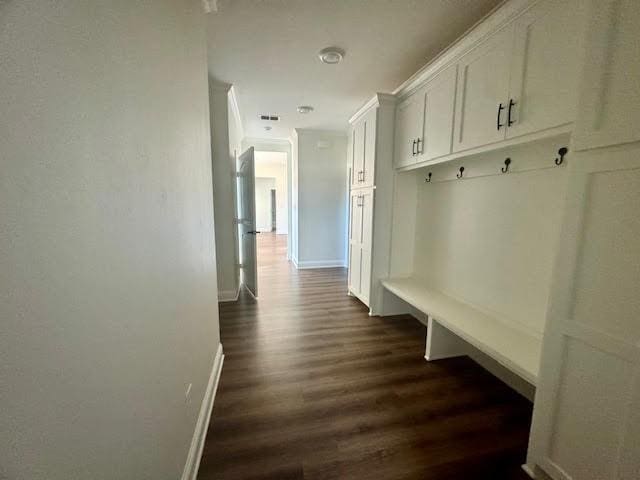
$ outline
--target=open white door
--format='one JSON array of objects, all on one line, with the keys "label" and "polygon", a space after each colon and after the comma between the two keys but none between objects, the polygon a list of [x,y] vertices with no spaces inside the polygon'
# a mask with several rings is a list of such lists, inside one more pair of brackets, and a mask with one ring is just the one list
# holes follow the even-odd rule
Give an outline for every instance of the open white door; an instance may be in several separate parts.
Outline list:
[{"label": "open white door", "polygon": [[241,281],[247,289],[255,298],[258,294],[257,269],[256,227],[255,210],[255,172],[254,149],[252,146],[240,156],[238,168],[238,220],[240,251],[241,275]]}]

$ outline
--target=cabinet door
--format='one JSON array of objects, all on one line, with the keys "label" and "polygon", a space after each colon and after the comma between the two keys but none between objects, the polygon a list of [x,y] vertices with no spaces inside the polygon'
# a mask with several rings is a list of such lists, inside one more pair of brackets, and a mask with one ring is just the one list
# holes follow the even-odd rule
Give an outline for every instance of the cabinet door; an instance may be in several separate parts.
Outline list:
[{"label": "cabinet door", "polygon": [[583,75],[581,95],[576,123],[574,142],[574,149],[578,150],[631,142],[640,141],[640,48],[640,35],[638,31],[640,24],[640,2],[636,0],[591,0],[590,5],[590,20],[588,31],[586,50],[588,54]]},{"label": "cabinet door", "polygon": [[424,116],[424,90],[420,90],[409,97],[399,104],[396,108],[395,145],[394,163],[396,168],[412,165],[417,162],[417,139],[423,141],[422,137]]},{"label": "cabinet door", "polygon": [[373,189],[362,190],[360,203],[362,223],[361,236],[361,276],[360,280],[361,284],[360,293],[360,297],[363,302],[368,305],[369,301],[371,281],[371,259],[372,249],[374,193]]},{"label": "cabinet door", "polygon": [[351,192],[350,196],[349,239],[349,263],[348,282],[349,290],[355,294],[360,294],[360,288],[361,253],[362,235],[362,199],[360,191],[356,190]]},{"label": "cabinet door", "polygon": [[637,297],[640,286],[640,217],[637,212],[640,201],[640,146],[623,148],[601,149],[578,153],[570,164],[570,185],[562,235],[551,286],[539,381],[536,395],[528,463],[530,467],[541,467],[556,480],[640,479],[640,302]]},{"label": "cabinet door", "polygon": [[351,185],[354,187],[358,187],[362,185],[362,177],[364,165],[365,132],[365,123],[361,120],[353,126],[352,151],[353,152]]},{"label": "cabinet door", "polygon": [[423,142],[419,154],[427,160],[439,157],[451,153],[457,74],[457,65],[453,65],[436,76],[427,86],[425,92],[425,105]]},{"label": "cabinet door", "polygon": [[496,142],[505,139],[507,115],[509,79],[513,34],[513,25],[509,25],[479,46],[462,57],[459,63],[459,78],[457,91],[456,124],[453,151],[460,151]]},{"label": "cabinet door", "polygon": [[510,81],[510,105],[507,111],[507,122],[514,122],[507,128],[507,139],[573,122],[576,114],[579,80],[584,48],[584,34],[587,8],[583,0],[543,0],[515,21],[515,32],[514,51]]},{"label": "cabinet door", "polygon": [[362,186],[374,186],[375,170],[376,140],[376,123],[377,109],[372,109],[364,118],[364,148],[363,171],[362,176],[363,180],[361,183]]}]

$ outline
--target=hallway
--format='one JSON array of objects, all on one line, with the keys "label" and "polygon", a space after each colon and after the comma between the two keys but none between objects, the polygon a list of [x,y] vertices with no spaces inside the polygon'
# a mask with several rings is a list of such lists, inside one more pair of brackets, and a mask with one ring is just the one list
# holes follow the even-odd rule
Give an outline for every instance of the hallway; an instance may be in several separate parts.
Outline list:
[{"label": "hallway", "polygon": [[238,301],[220,304],[221,337],[226,357],[199,472],[200,480],[247,479],[464,479],[468,478],[525,479],[519,465],[524,462],[532,405],[466,357],[427,364],[423,357],[425,328],[412,317],[369,317],[366,307],[346,293],[346,270],[341,268],[316,270],[296,270],[286,259],[286,236],[258,235],[259,301],[243,293]]}]

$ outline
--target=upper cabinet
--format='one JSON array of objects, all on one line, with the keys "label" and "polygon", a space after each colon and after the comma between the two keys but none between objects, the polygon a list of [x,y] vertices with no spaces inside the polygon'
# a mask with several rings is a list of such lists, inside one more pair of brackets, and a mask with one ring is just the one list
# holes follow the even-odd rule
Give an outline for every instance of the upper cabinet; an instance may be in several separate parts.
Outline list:
[{"label": "upper cabinet", "polygon": [[[446,160],[489,149],[492,145],[509,140],[510,144],[571,131],[576,115],[579,88],[585,55],[585,38],[588,4],[583,0],[542,0],[519,5],[520,11],[513,11],[494,21],[489,20],[479,32],[473,31],[432,66],[433,74],[425,74],[420,84],[413,83],[407,88],[408,94],[401,91],[396,111],[394,164],[396,168],[407,168],[440,158]],[[640,48],[638,37],[608,39],[623,21],[633,25],[640,8],[631,0],[606,0],[607,8],[599,15],[597,24],[590,28],[595,34],[591,50],[601,52],[591,62],[585,81],[593,83],[595,89],[609,78],[626,86],[630,102],[626,103],[594,94],[593,102],[599,103],[599,118],[588,115],[582,122],[591,121],[592,125],[584,128],[592,132],[599,128],[601,135],[622,135],[637,140],[640,130],[638,117],[640,110],[640,75],[629,75],[626,67]]]},{"label": "upper cabinet", "polygon": [[395,135],[395,154],[394,156],[396,169],[416,163],[419,149],[422,145],[422,141],[424,116],[424,90],[422,89],[400,103],[396,108]]},{"label": "upper cabinet", "polygon": [[640,2],[636,0],[591,0],[591,14],[586,49],[589,53],[583,73],[583,83],[574,141],[574,149],[580,150],[632,142],[640,140],[640,36],[637,29],[640,24]]},{"label": "upper cabinet", "polygon": [[514,48],[510,74],[509,99],[506,138],[512,138],[572,123],[576,114],[580,77],[580,71],[584,54],[584,26],[586,22],[586,2],[582,0],[546,0],[538,3],[515,21],[514,28]]},{"label": "upper cabinet", "polygon": [[457,73],[457,65],[452,65],[437,75],[426,84],[424,96],[424,123],[422,136],[423,140],[418,153],[423,156],[426,161],[451,153]]},{"label": "upper cabinet", "polygon": [[459,64],[461,74],[458,86],[458,105],[454,151],[461,151],[570,124],[575,117],[580,68],[583,56],[583,40],[586,9],[583,0],[546,0],[537,3],[514,21],[481,45],[462,57]]},{"label": "upper cabinet", "polygon": [[452,65],[436,75],[417,91],[402,102],[396,107],[395,166],[399,168],[426,160],[430,160],[451,153],[457,71],[457,65]]},{"label": "upper cabinet", "polygon": [[508,123],[509,97],[508,93],[509,83],[510,63],[512,51],[513,26],[510,25],[462,57],[459,62],[460,77],[458,83],[457,95],[456,124],[453,151],[461,151],[499,141],[504,139]]}]

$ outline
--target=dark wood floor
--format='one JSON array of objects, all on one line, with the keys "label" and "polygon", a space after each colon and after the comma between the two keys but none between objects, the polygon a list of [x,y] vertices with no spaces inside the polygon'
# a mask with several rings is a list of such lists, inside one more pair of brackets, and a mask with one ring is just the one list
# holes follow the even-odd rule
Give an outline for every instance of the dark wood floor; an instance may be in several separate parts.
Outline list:
[{"label": "dark wood floor", "polygon": [[518,466],[524,462],[532,405],[466,357],[429,363],[424,360],[425,327],[411,317],[369,317],[363,304],[346,295],[346,273],[345,269],[295,270],[286,260],[286,236],[259,235],[259,301],[242,294],[238,302],[220,304],[221,335],[226,357],[199,472],[200,480],[245,479],[527,479]]}]

